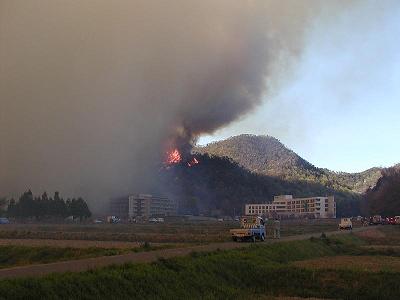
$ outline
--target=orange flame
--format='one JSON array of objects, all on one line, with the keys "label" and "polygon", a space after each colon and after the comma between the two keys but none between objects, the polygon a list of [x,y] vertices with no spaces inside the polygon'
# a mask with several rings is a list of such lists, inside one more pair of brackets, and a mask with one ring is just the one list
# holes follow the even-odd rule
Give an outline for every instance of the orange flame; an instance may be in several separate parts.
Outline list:
[{"label": "orange flame", "polygon": [[191,167],[197,164],[199,164],[199,162],[194,156],[193,159],[189,162],[186,164],[190,167]]},{"label": "orange flame", "polygon": [[167,154],[166,164],[176,164],[181,162],[182,158],[180,153],[178,149],[175,148],[175,149]]}]

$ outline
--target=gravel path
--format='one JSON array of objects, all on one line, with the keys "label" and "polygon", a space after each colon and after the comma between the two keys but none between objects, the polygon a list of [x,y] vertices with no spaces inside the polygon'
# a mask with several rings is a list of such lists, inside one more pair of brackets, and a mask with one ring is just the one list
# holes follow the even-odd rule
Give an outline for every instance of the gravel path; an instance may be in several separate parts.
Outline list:
[{"label": "gravel path", "polygon": [[[119,265],[127,263],[147,263],[155,261],[160,258],[168,258],[188,255],[193,252],[207,252],[214,251],[219,249],[224,250],[249,247],[252,243],[241,243],[227,242],[225,243],[216,243],[199,246],[194,246],[182,248],[166,249],[147,252],[132,253],[114,256],[109,256],[92,258],[45,264],[23,266],[4,269],[0,269],[0,278],[11,278],[33,276],[41,276],[53,273],[75,272],[79,272],[102,267],[112,265]],[[319,237],[322,233],[315,233],[285,237],[278,240],[268,240],[262,244],[266,245],[277,242],[301,240],[309,239],[311,237]],[[334,231],[332,232],[327,232],[326,235],[345,234],[350,231]],[[361,227],[353,230],[353,232],[366,231],[369,227]]]}]

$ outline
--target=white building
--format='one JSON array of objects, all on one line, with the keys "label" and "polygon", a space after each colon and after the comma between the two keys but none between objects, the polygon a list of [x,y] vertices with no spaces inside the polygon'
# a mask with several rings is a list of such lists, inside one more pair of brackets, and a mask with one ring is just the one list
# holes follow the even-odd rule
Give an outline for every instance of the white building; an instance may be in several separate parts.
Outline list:
[{"label": "white building", "polygon": [[167,197],[157,197],[152,195],[146,194],[140,194],[134,195],[129,196],[129,217],[132,218],[140,216],[140,217],[161,216],[176,215],[176,211],[177,211],[175,203]]},{"label": "white building", "polygon": [[272,203],[254,204],[245,204],[245,215],[272,216],[286,216],[291,217],[308,216],[318,218],[336,218],[336,204],[333,196],[325,197],[292,198],[294,197],[291,195],[274,196],[274,200]]}]

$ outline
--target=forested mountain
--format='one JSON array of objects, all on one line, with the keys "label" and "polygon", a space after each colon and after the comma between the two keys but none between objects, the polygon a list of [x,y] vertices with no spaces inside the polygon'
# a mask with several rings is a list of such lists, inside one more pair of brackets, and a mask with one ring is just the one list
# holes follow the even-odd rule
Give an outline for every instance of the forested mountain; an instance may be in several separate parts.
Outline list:
[{"label": "forested mountain", "polygon": [[239,135],[226,140],[212,143],[204,147],[199,147],[195,148],[196,152],[213,156],[222,157],[228,157],[252,173],[276,177],[280,179],[292,181],[305,181],[319,184],[332,189],[349,192],[362,193],[366,191],[369,187],[373,187],[381,176],[382,168],[372,168],[360,173],[356,173],[334,172],[327,169],[319,168],[313,165],[286,147],[277,139],[269,136]]},{"label": "forested mountain", "polygon": [[178,201],[181,213],[202,213],[209,214],[216,210],[226,215],[230,215],[243,213],[245,203],[255,202],[262,203],[272,201],[274,195],[287,194],[292,194],[298,197],[321,195],[336,195],[338,216],[345,215],[355,215],[359,213],[359,195],[348,191],[335,190],[319,183],[296,180],[290,180],[264,175],[249,171],[229,158],[216,156],[211,157],[207,154],[197,154],[196,157],[199,163],[192,167],[183,162],[164,169],[159,174],[160,178],[159,183],[160,193],[167,194]]},{"label": "forested mountain", "polygon": [[383,176],[380,178],[375,186],[367,191],[365,197],[364,210],[366,214],[378,214],[386,216],[400,215],[400,168],[398,164],[395,167],[387,169],[382,172]]}]

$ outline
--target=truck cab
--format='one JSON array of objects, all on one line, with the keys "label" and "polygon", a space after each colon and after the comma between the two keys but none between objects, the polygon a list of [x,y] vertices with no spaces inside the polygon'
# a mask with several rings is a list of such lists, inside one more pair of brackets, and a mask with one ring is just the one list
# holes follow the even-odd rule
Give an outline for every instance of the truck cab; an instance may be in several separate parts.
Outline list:
[{"label": "truck cab", "polygon": [[233,241],[249,241],[254,242],[257,240],[264,241],[266,237],[266,233],[264,220],[260,217],[254,216],[244,216],[240,218],[240,229],[231,229],[230,232]]}]

